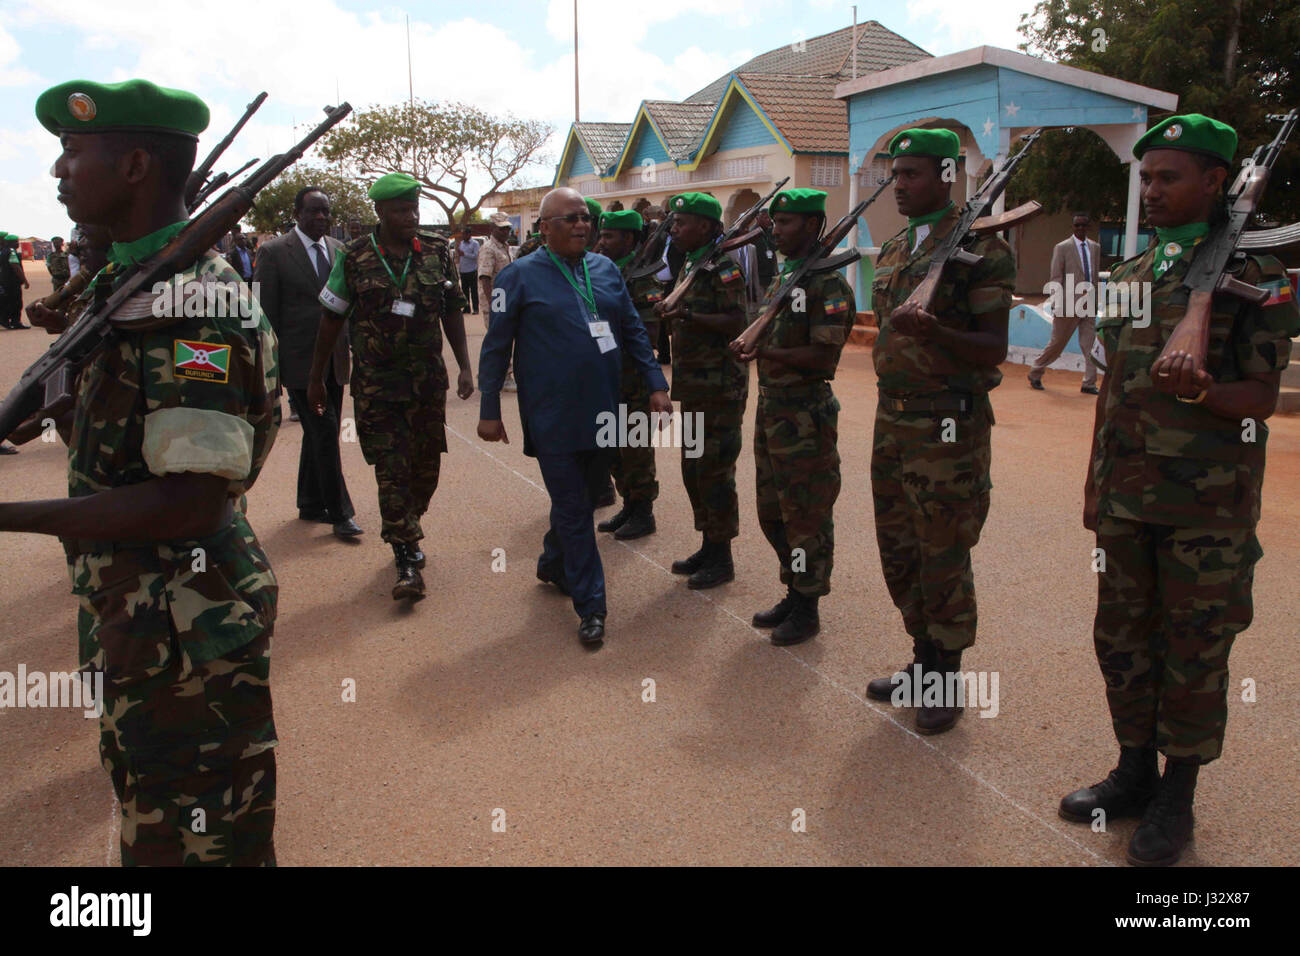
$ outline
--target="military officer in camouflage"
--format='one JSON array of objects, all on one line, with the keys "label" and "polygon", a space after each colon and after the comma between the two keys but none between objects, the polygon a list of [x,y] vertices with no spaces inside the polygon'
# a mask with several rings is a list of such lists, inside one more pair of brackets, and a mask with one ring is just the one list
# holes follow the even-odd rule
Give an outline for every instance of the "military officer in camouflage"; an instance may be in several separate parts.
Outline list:
[{"label": "military officer in camouflage", "polygon": [[[671,323],[672,397],[681,401],[682,418],[700,413],[705,435],[701,455],[688,458],[686,446],[682,450],[682,474],[694,515],[694,527],[703,534],[701,548],[686,559],[673,562],[672,573],[689,575],[687,583],[691,589],[712,588],[735,578],[730,541],[740,533],[734,466],[741,450],[743,415],[748,393],[748,368],[727,347],[745,328],[745,280],[737,264],[724,253],[702,269],[687,295],[670,312],[662,301],[654,309],[659,318]],[[673,214],[672,243],[686,254],[685,262],[673,287],[684,282],[710,252],[723,229],[720,202],[705,193],[691,192],[672,197],[669,204]]]},{"label": "military officer in camouflage", "polygon": [[[199,315],[153,331],[110,330],[106,344],[82,373],[71,424],[63,430],[69,446],[69,499],[0,504],[0,530],[46,533],[61,537],[80,608],[78,622],[81,666],[104,675],[104,707],[100,722],[100,751],[121,804],[121,857],[123,865],[274,865],[275,733],[269,684],[269,651],[277,601],[276,579],[246,517],[244,494],[255,482],[273,443],[280,420],[276,340],[256,303],[249,316],[233,296],[217,294]],[[106,226],[112,238],[109,266],[95,280],[94,293],[102,297],[137,264],[163,247],[187,223],[184,188],[209,111],[194,95],[135,80],[112,84],[75,81],[52,87],[36,100],[37,120],[62,139],[63,150],[53,167],[61,201],[76,221]],[[179,281],[237,284],[239,278],[224,260],[209,251]],[[149,311],[154,297],[146,294],[138,307]]]},{"label": "military officer in camouflage", "polygon": [[[910,129],[897,134],[890,143],[898,211],[908,217],[908,227],[883,245],[873,277],[873,306],[880,330],[872,355],[879,385],[871,473],[876,531],[885,581],[913,644],[913,662],[902,669],[910,676],[931,671],[947,674],[959,672],[962,652],[976,641],[976,604],[970,552],[977,542],[989,508],[992,410],[988,392],[1002,381],[998,365],[1006,357],[1008,320],[1016,269],[1009,246],[996,236],[979,238],[968,248],[983,261],[970,267],[948,262],[932,312],[902,306],[925,277],[934,250],[958,223],[959,211],[949,197],[959,148],[958,136],[947,129]],[[940,706],[919,706],[916,715],[917,732],[930,735],[948,730],[962,713],[955,700],[943,700]],[[872,680],[866,691],[873,700],[892,700],[895,677]]]},{"label": "military officer in camouflage", "polygon": [[[1167,117],[1135,143],[1144,209],[1158,236],[1152,247],[1113,269],[1110,283],[1148,283],[1151,311],[1144,319],[1120,313],[1098,322],[1108,372],[1098,404],[1085,495],[1084,525],[1095,533],[1100,565],[1094,643],[1121,757],[1107,780],[1064,797],[1059,815],[1080,822],[1141,815],[1128,847],[1129,863],[1146,866],[1171,865],[1179,859],[1193,831],[1192,807],[1199,766],[1220,757],[1227,715],[1228,657],[1235,637],[1251,623],[1253,569],[1262,552],[1256,537],[1268,428],[1300,318],[1285,271],[1272,255],[1248,255],[1235,277],[1269,292],[1262,306],[1220,293],[1213,297],[1209,344],[1204,369],[1183,351],[1160,354],[1187,307],[1190,292],[1183,284],[1200,242],[1226,215],[1222,191],[1238,142],[1232,127],[1199,114]],[[1166,756],[1163,778],[1158,771],[1157,750]]]},{"label": "military officer in camouflage", "polygon": [[[833,507],[841,487],[837,442],[838,402],[829,385],[857,314],[852,291],[837,271],[808,275],[771,323],[764,341],[742,360],[757,359],[759,392],[754,444],[759,525],[779,558],[780,580],[788,592],[773,608],[753,615],[754,626],[774,628],[771,643],[790,646],[808,640],[819,632],[818,601],[829,592],[834,548]],[[776,249],[785,257],[781,270],[773,278],[766,292],[769,299],[808,255],[814,254],[825,223],[825,191],[793,188],[776,194],[770,206]]]},{"label": "military officer in camouflage", "polygon": [[52,250],[46,257],[46,265],[52,281],[53,291],[57,293],[70,278],[70,268],[68,258],[68,254],[64,249],[64,240],[57,236],[51,239]]},{"label": "military officer in camouflage", "polygon": [[[623,508],[613,516],[597,525],[597,531],[614,533],[615,539],[628,540],[644,537],[657,531],[652,507],[659,491],[655,468],[655,447],[648,445],[642,447],[620,447],[612,469],[617,490],[623,501]],[[636,255],[643,226],[641,214],[630,210],[603,212],[600,221],[600,239],[595,250],[611,259],[623,274],[630,294],[652,343],[657,341],[659,325],[653,306],[663,299],[663,285],[651,275],[628,280],[627,268]],[[643,374],[625,348],[623,355],[621,401],[628,412],[650,413],[650,390]]]},{"label": "military officer in camouflage", "polygon": [[380,178],[369,189],[379,221],[374,231],[353,240],[336,254],[332,272],[320,296],[323,307],[307,400],[316,414],[324,414],[326,395],[324,376],[344,320],[349,322],[354,368],[351,386],[359,439],[365,460],[376,469],[383,538],[393,549],[398,575],[392,598],[421,600],[426,590],[420,570],[427,562],[419,543],[424,535],[420,522],[438,485],[441,455],[446,451],[445,404],[449,383],[443,356],[443,330],[459,365],[457,395],[466,400],[474,391],[462,313],[466,303],[455,282],[447,241],[435,234],[418,232],[419,183],[409,175],[394,173]]}]

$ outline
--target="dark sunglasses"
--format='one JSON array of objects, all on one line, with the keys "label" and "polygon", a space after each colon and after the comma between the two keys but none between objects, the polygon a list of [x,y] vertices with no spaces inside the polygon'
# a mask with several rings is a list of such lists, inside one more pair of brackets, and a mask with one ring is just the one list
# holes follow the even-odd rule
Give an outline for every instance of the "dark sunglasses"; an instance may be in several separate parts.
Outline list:
[{"label": "dark sunglasses", "polygon": [[550,221],[562,221],[570,225],[575,225],[579,223],[590,223],[593,217],[588,213],[573,213],[568,215],[547,217]]}]

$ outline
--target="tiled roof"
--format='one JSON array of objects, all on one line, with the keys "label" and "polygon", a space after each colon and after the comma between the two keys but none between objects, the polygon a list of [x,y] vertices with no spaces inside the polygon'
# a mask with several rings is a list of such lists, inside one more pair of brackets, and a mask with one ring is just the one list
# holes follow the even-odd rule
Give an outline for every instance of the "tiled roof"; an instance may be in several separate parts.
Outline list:
[{"label": "tiled roof", "polygon": [[835,78],[753,73],[740,73],[739,79],[796,152],[849,152],[847,102],[834,98]]},{"label": "tiled roof", "polygon": [[575,132],[594,160],[598,169],[603,170],[617,160],[622,151],[623,146],[632,125],[628,123],[579,122],[574,125]]},{"label": "tiled roof", "polygon": [[[851,59],[853,30],[851,26],[821,36],[808,39],[798,44],[788,44],[756,56],[737,68],[734,72],[752,74],[757,73],[815,77],[832,77],[840,81],[851,78]],[[926,51],[873,20],[858,25],[858,54],[857,71],[859,75],[897,66],[930,56]],[[686,98],[687,103],[716,102],[726,90],[729,73]]]},{"label": "tiled roof", "polygon": [[680,103],[669,101],[646,101],[645,108],[666,141],[667,151],[674,161],[680,162],[688,160],[697,146],[714,112],[715,103]]}]

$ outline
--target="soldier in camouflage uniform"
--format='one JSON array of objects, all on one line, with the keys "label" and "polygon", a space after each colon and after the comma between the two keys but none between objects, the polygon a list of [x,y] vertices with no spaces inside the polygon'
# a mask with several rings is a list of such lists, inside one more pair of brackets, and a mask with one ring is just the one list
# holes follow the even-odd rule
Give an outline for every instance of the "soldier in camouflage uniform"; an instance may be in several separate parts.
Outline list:
[{"label": "soldier in camouflage uniform", "polygon": [[[1191,835],[1193,798],[1199,766],[1220,757],[1227,716],[1228,658],[1235,637],[1251,623],[1253,569],[1262,552],[1256,537],[1268,430],[1264,421],[1275,409],[1281,373],[1289,363],[1292,338],[1300,334],[1300,316],[1284,268],[1270,255],[1248,255],[1235,277],[1270,293],[1262,306],[1220,293],[1213,296],[1209,343],[1203,369],[1182,351],[1160,355],[1187,308],[1190,293],[1183,284],[1197,249],[1215,221],[1225,216],[1220,194],[1238,143],[1235,130],[1206,116],[1169,116],[1135,144],[1146,211],[1158,240],[1143,253],[1115,267],[1109,283],[1147,283],[1151,313],[1111,315],[1097,322],[1108,371],[1098,405],[1085,497],[1085,526],[1097,534],[1098,599],[1094,643],[1120,753],[1119,763],[1106,780],[1068,795],[1061,801],[1060,816],[1081,822],[1141,815],[1128,847],[1128,860],[1138,866],[1176,863]],[[1157,750],[1166,756],[1163,780],[1158,773]]]},{"label": "soldier in camouflage uniform", "polygon": [[740,533],[734,466],[741,450],[743,416],[748,393],[748,368],[727,347],[745,328],[745,280],[737,264],[725,253],[702,265],[722,230],[722,209],[716,198],[696,191],[672,197],[669,204],[673,214],[672,243],[686,254],[686,260],[675,281],[674,289],[699,270],[688,293],[670,312],[662,301],[654,308],[657,316],[672,323],[672,397],[680,401],[683,421],[701,414],[704,432],[702,454],[689,458],[685,444],[682,450],[682,474],[694,515],[694,527],[702,533],[702,547],[688,558],[672,563],[672,573],[687,575],[690,589],[710,588],[735,579],[730,541]]},{"label": "soldier in camouflage uniform", "polygon": [[[898,208],[910,225],[883,245],[873,280],[873,305],[880,331],[872,353],[879,387],[871,470],[876,530],[885,580],[913,643],[914,660],[903,669],[910,676],[933,670],[943,675],[960,671],[961,652],[976,641],[976,604],[970,552],[978,540],[989,508],[992,410],[988,392],[1002,381],[998,365],[1006,356],[1008,319],[1016,270],[1009,246],[996,236],[978,238],[969,249],[983,260],[975,266],[946,265],[932,312],[901,307],[925,277],[935,248],[955,228],[961,214],[950,198],[951,184],[943,174],[945,160],[956,162],[960,141],[950,130],[913,130],[900,133],[890,143]],[[920,706],[916,715],[917,731],[928,735],[948,730],[962,713],[954,700],[943,700],[944,706]],[[891,700],[895,686],[893,676],[870,681],[866,693],[875,700]]]},{"label": "soldier in camouflage uniform", "polygon": [[[269,652],[277,600],[276,579],[245,515],[246,497],[270,451],[280,422],[275,337],[254,299],[237,300],[238,277],[224,260],[209,252],[174,282],[218,285],[202,314],[150,332],[112,328],[103,347],[81,375],[68,438],[70,499],[0,505],[0,529],[55,534],[64,542],[78,613],[81,668],[104,675],[104,708],[100,721],[100,751],[121,805],[121,858],[124,865],[274,865],[275,733],[269,684]],[[134,265],[153,255],[185,226],[184,183],[193,165],[196,139],[209,120],[207,106],[191,95],[135,80],[117,84],[67,82],[42,93],[35,112],[44,127],[62,136],[64,151],[54,165],[62,201],[78,221],[107,226],[114,239],[109,264],[89,293],[105,298]],[[152,293],[143,293],[116,315],[148,317],[156,304]],[[133,178],[124,174],[124,155],[145,156],[132,162]]]},{"label": "soldier in camouflage uniform", "polygon": [[544,238],[539,231],[530,235],[521,243],[515,258],[515,261],[541,248],[545,243]]},{"label": "soldier in camouflage uniform", "polygon": [[[613,532],[616,539],[629,540],[647,536],[657,530],[652,508],[660,490],[656,479],[654,446],[647,444],[639,447],[620,447],[612,465],[612,474],[624,507],[616,514],[596,526],[600,532]],[[636,256],[643,223],[639,213],[627,210],[602,213],[600,239],[596,250],[610,258],[622,272],[630,294],[652,343],[657,341],[659,324],[653,307],[663,299],[663,286],[652,274],[629,280],[627,276],[628,266]],[[650,389],[641,370],[624,348],[621,393],[620,399],[627,412],[650,415]]]},{"label": "soldier in camouflage uniform", "polygon": [[[837,443],[838,401],[829,386],[856,315],[853,292],[837,271],[808,275],[773,319],[762,345],[742,359],[758,359],[759,392],[754,443],[759,524],[780,563],[780,578],[788,593],[774,608],[754,614],[754,626],[774,628],[772,643],[787,646],[808,640],[819,632],[818,600],[829,592],[834,548],[833,507],[841,487]],[[786,259],[765,294],[769,300],[806,257],[815,253],[825,221],[825,191],[794,188],[777,194],[770,207],[776,248]]]},{"label": "soldier in camouflage uniform", "polygon": [[52,283],[53,292],[58,292],[70,278],[70,268],[68,258],[68,254],[64,249],[64,243],[62,237],[55,236],[51,241],[53,249],[46,257],[46,264]]},{"label": "soldier in camouflage uniform", "polygon": [[359,439],[365,460],[375,468],[382,521],[382,538],[393,547],[398,575],[392,597],[420,600],[426,591],[420,570],[427,563],[419,544],[424,535],[420,522],[438,485],[441,455],[446,451],[445,406],[448,378],[442,352],[444,327],[459,366],[457,394],[464,400],[474,392],[463,322],[464,299],[454,280],[447,241],[432,233],[418,233],[419,182],[404,174],[388,174],[369,188],[380,222],[374,231],[354,240],[336,253],[333,269],[320,298],[324,307],[314,355],[308,399],[311,409],[325,409],[324,375],[344,319],[348,320],[354,367],[351,385]]}]

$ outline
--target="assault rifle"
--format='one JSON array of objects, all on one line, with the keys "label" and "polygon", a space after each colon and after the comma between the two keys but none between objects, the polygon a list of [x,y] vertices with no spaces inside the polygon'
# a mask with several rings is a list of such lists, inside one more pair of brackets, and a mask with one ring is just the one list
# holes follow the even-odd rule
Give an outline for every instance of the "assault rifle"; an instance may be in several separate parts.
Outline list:
[{"label": "assault rifle", "polygon": [[674,216],[673,212],[668,212],[660,222],[654,233],[644,242],[628,266],[626,273],[626,280],[631,281],[655,274],[662,268],[661,257],[663,253],[665,241],[670,232]]},{"label": "assault rifle", "polygon": [[965,266],[977,265],[983,257],[972,253],[964,247],[978,235],[998,232],[1029,220],[1041,211],[1040,203],[1032,201],[1000,215],[986,216],[994,202],[1003,192],[1015,170],[1039,136],[1041,131],[1036,131],[1027,137],[1021,150],[992,175],[985,182],[965,204],[958,223],[938,246],[930,261],[926,276],[904,303],[899,307],[899,311],[912,306],[931,312],[937,294],[944,269],[950,261]]},{"label": "assault rifle", "polygon": [[738,217],[731,227],[723,232],[709,251],[692,266],[688,264],[682,267],[687,272],[663,301],[664,310],[670,311],[688,294],[697,276],[722,255],[754,241],[762,231],[759,227],[750,228],[751,223],[788,181],[788,176],[775,184],[771,191]]},{"label": "assault rifle", "polygon": [[247,164],[233,174],[223,174],[205,186],[212,169],[218,159],[230,145],[243,127],[268,96],[264,90],[253,101],[248,104],[244,113],[227,135],[218,143],[200,165],[196,167],[187,179],[184,198],[188,210],[192,212],[200,202],[223,184],[236,176],[251,164]]},{"label": "assault rifle", "polygon": [[763,311],[747,329],[729,345],[737,356],[746,356],[753,352],[770,324],[780,312],[788,298],[807,276],[823,272],[837,270],[855,262],[862,256],[856,247],[836,255],[835,251],[839,244],[849,233],[865,211],[893,181],[894,176],[890,175],[869,198],[860,202],[828,232],[822,238],[813,252],[793,271],[768,302]]},{"label": "assault rifle", "polygon": [[1282,124],[1272,141],[1259,147],[1245,160],[1227,196],[1229,215],[1227,220],[1216,227],[1197,248],[1183,284],[1190,292],[1187,308],[1161,353],[1161,357],[1173,351],[1182,351],[1191,354],[1196,371],[1204,368],[1208,346],[1213,294],[1217,291],[1231,294],[1257,305],[1267,300],[1270,294],[1265,290],[1231,276],[1244,261],[1245,253],[1239,251],[1243,234],[1259,208],[1271,171],[1297,124],[1300,112],[1293,109],[1285,115],[1269,114],[1268,119]]},{"label": "assault rifle", "polygon": [[[8,437],[24,422],[35,415],[37,423],[48,416],[57,419],[71,407],[76,374],[97,354],[114,328],[136,331],[154,330],[184,320],[183,316],[153,315],[154,285],[190,268],[250,210],[256,194],[301,157],[304,152],[351,111],[349,103],[326,109],[327,118],[289,151],[271,158],[241,184],[232,187],[195,217],[158,252],[126,273],[114,291],[104,301],[90,304],[36,363],[26,370],[0,406],[0,441]],[[40,429],[23,428],[25,438],[33,437]]]}]

